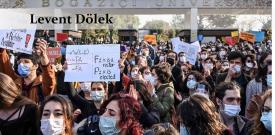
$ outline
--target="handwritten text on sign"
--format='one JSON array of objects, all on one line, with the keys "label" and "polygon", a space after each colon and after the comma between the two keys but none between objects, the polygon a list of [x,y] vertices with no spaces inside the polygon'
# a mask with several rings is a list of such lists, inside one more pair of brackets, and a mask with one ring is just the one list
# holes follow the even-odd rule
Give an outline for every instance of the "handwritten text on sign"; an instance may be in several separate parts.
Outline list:
[{"label": "handwritten text on sign", "polygon": [[57,48],[47,48],[47,55],[49,59],[51,64],[57,64],[55,63],[57,58],[61,57],[61,50],[60,52],[61,48],[59,47],[55,47]]},{"label": "handwritten text on sign", "polygon": [[118,65],[118,61],[120,57],[120,46],[118,45],[84,45],[80,46],[67,46],[66,53],[66,58],[68,66],[68,69],[66,70],[65,79],[66,82],[81,81],[119,81],[120,79],[120,73]]},{"label": "handwritten text on sign", "polygon": [[172,39],[171,40],[173,47],[173,51],[177,52],[175,53],[184,52],[187,60],[190,64],[195,65],[196,59],[197,59],[197,55],[201,50],[200,45],[198,41],[195,42],[190,44],[185,42],[180,41],[180,39],[181,38],[177,37]]},{"label": "handwritten text on sign", "polygon": [[6,49],[13,50],[24,53],[31,54],[32,52],[32,46],[34,39],[35,30],[28,30],[24,29],[26,30],[0,30],[0,48],[4,48]]}]

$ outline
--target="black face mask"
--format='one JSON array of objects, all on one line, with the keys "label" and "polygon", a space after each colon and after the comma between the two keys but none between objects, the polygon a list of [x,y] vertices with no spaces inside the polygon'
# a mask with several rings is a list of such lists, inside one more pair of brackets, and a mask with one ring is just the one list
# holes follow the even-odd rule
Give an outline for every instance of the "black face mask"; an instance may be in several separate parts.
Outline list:
[{"label": "black face mask", "polygon": [[171,66],[175,64],[174,59],[170,58],[167,58],[167,61]]}]

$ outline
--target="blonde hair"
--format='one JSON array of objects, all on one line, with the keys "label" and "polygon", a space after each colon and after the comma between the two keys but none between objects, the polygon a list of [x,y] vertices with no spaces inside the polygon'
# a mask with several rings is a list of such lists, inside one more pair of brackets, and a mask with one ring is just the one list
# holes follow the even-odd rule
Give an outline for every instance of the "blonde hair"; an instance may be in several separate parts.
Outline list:
[{"label": "blonde hair", "polygon": [[16,98],[20,95],[20,93],[19,89],[15,83],[12,79],[12,78],[5,74],[1,73],[0,74],[0,108],[8,106],[11,106],[14,102]]}]

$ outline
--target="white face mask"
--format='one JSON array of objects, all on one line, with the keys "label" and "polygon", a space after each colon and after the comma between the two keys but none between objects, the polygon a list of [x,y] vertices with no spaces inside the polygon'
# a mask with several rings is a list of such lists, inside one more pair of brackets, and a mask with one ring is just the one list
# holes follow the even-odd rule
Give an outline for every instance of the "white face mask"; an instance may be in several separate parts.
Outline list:
[{"label": "white face mask", "polygon": [[213,68],[213,64],[211,63],[209,63],[205,65],[208,69],[212,70]]},{"label": "white face mask", "polygon": [[201,59],[205,60],[207,57],[207,55],[201,55]]},{"label": "white face mask", "polygon": [[135,76],[139,73],[135,72],[131,72],[131,76],[132,78],[137,77]]},{"label": "white face mask", "polygon": [[187,81],[187,87],[190,89],[194,89],[196,87],[197,83],[195,80],[191,80]]},{"label": "white face mask", "polygon": [[230,105],[224,104],[224,111],[227,115],[232,117],[238,115],[241,110],[240,105]]},{"label": "white face mask", "polygon": [[214,51],[212,52],[216,51],[216,48],[211,48],[211,51]]},{"label": "white face mask", "polygon": [[101,91],[91,91],[90,95],[92,100],[96,102],[102,101],[104,97],[104,90],[99,90]]},{"label": "white face mask", "polygon": [[236,73],[240,73],[241,71],[241,67],[242,66],[238,65],[233,66],[235,65],[230,65],[230,67],[234,67],[233,68]]},{"label": "white face mask", "polygon": [[152,78],[151,74],[147,75],[145,73],[144,78],[146,81],[150,81],[151,77]]},{"label": "white face mask", "polygon": [[246,65],[248,68],[253,68],[253,63],[249,62],[247,62]]},{"label": "white face mask", "polygon": [[181,62],[185,63],[186,62],[186,58],[187,57],[184,56],[180,57],[179,61],[180,59],[180,63]]},{"label": "white face mask", "polygon": [[64,124],[64,119],[41,119],[41,128],[40,126],[41,131],[43,134],[44,135],[60,135],[65,131]]},{"label": "white face mask", "polygon": [[222,56],[223,56],[227,53],[224,51],[220,51],[219,55]]}]

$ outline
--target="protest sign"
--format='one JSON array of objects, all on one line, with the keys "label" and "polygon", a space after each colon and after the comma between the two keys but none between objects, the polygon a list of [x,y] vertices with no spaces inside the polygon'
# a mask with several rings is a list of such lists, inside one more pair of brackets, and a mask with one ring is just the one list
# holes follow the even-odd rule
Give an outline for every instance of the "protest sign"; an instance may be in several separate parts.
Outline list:
[{"label": "protest sign", "polygon": [[195,65],[195,64],[197,57],[198,52],[202,51],[201,50],[200,45],[198,41],[195,42],[190,44],[188,43],[179,41],[179,38],[174,38],[171,40],[173,45],[174,46],[173,51],[177,53],[181,52],[185,52],[186,59],[190,64]]},{"label": "protest sign", "polygon": [[61,48],[60,47],[56,47],[54,48],[47,48],[47,55],[49,59],[51,64],[56,64],[55,61],[56,63],[56,58],[62,57],[61,56]]},{"label": "protest sign", "polygon": [[239,36],[239,32],[238,31],[234,31],[232,32],[231,33],[231,37],[238,37]]},{"label": "protest sign", "polygon": [[233,45],[235,44],[232,38],[233,37],[228,36],[224,38],[226,39],[225,40],[227,44],[232,46]]},{"label": "protest sign", "polygon": [[0,48],[3,48],[20,52],[30,54],[32,54],[33,43],[35,34],[35,30],[27,29],[21,30],[17,30],[13,29],[11,30],[0,30]]},{"label": "protest sign", "polygon": [[232,37],[232,40],[234,44],[238,43],[239,41],[239,37]]},{"label": "protest sign", "polygon": [[255,35],[254,35],[250,33],[245,32],[241,32],[240,35],[240,39],[251,42],[252,43],[256,42],[255,41]]},{"label": "protest sign", "polygon": [[171,41],[173,46],[173,50],[177,53],[179,53],[180,50],[177,48],[183,43],[181,42],[179,37],[174,37],[176,38],[172,38]]},{"label": "protest sign", "polygon": [[61,42],[64,41],[68,39],[68,34],[66,33],[56,33],[56,40]]},{"label": "protest sign", "polygon": [[157,42],[156,37],[155,35],[144,35],[144,40],[151,43],[152,44],[156,45]]},{"label": "protest sign", "polygon": [[118,62],[120,58],[120,45],[78,45],[76,46],[67,46],[66,51],[66,58],[68,66],[68,68],[65,72],[65,82],[84,81],[95,81],[93,82],[102,81],[119,81],[120,79],[120,72],[118,64]]},{"label": "protest sign", "polygon": [[210,36],[208,37],[204,37],[202,41],[200,42],[203,43],[216,42],[216,37],[214,36]]},{"label": "protest sign", "polygon": [[199,34],[197,39],[199,40],[197,41],[202,41],[204,38],[204,36],[200,34],[200,36]]},{"label": "protest sign", "polygon": [[260,42],[264,40],[265,36],[265,32],[260,32],[262,31],[256,32],[258,31],[252,31],[252,34],[256,35],[255,36],[255,42]]}]

